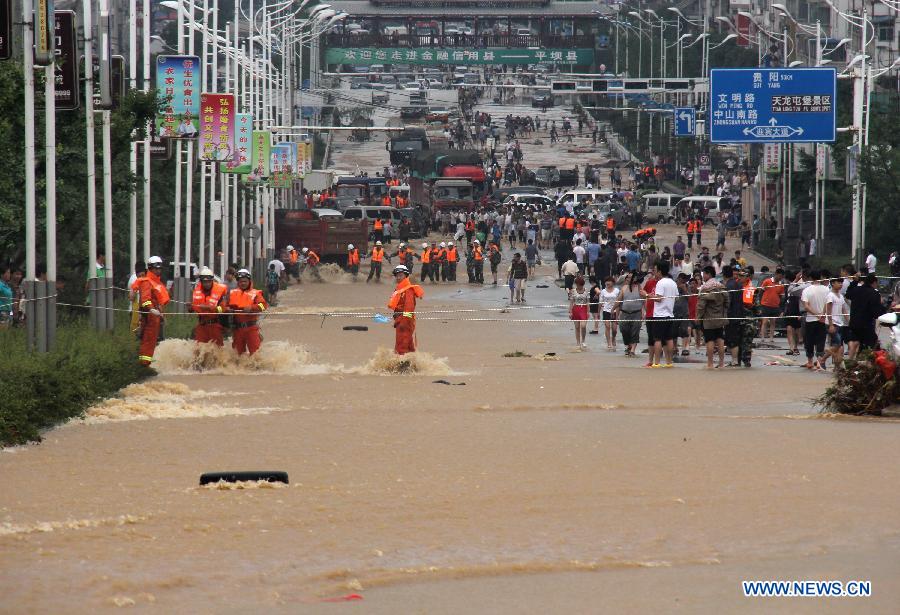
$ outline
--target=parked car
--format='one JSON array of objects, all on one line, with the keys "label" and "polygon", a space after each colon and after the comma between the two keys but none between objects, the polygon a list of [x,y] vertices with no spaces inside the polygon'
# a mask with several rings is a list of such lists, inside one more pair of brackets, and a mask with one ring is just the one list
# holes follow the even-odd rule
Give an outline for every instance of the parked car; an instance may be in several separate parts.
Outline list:
[{"label": "parked car", "polygon": [[677,216],[677,206],[683,195],[664,193],[649,193],[642,196],[641,205],[641,212],[644,220],[651,223],[663,224],[664,223],[675,223]]},{"label": "parked car", "polygon": [[531,106],[534,108],[538,108],[545,109],[554,107],[555,105],[552,95],[537,95],[533,97]]},{"label": "parked car", "polygon": [[400,113],[400,117],[403,119],[419,119],[424,117],[427,111],[427,107],[423,106],[406,106],[401,108]]}]

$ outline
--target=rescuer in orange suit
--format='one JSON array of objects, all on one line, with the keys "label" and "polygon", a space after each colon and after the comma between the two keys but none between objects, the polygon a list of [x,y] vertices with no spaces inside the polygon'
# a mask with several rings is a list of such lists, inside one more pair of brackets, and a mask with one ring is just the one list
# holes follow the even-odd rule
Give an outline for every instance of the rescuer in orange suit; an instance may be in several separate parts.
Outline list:
[{"label": "rescuer in orange suit", "polygon": [[424,291],[420,286],[411,284],[409,280],[409,270],[403,265],[399,265],[392,269],[397,285],[388,303],[388,308],[393,310],[395,334],[395,353],[401,355],[416,351],[415,322],[415,315],[416,301],[424,296]]},{"label": "rescuer in orange suit", "polygon": [[233,313],[233,341],[232,345],[239,355],[248,352],[252,355],[259,349],[262,341],[259,331],[258,322],[259,313],[267,310],[268,306],[261,290],[253,288],[250,271],[241,268],[236,275],[238,287],[230,291],[228,301],[228,310]]},{"label": "rescuer in orange suit", "polygon": [[149,366],[153,359],[154,352],[160,335],[163,319],[163,311],[170,299],[166,286],[161,280],[160,275],[162,268],[162,259],[157,256],[151,256],[147,264],[148,270],[146,276],[139,279],[140,283],[138,287],[139,299],[139,308],[141,315],[140,343],[138,361],[145,366]]},{"label": "rescuer in orange suit", "polygon": [[199,314],[198,323],[194,330],[195,341],[202,343],[212,342],[219,346],[224,346],[224,332],[218,316],[222,314],[228,304],[228,286],[215,281],[213,272],[208,268],[204,267],[199,274],[199,281],[193,290],[191,310]]}]

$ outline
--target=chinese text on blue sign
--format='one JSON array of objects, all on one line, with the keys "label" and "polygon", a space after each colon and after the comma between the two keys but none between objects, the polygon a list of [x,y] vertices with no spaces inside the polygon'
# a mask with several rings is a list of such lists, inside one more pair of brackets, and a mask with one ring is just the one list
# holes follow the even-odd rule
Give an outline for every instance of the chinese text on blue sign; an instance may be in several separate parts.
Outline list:
[{"label": "chinese text on blue sign", "polygon": [[709,116],[711,142],[727,143],[754,142],[764,143],[807,142],[834,142],[836,132],[836,70],[832,68],[749,68],[745,69],[711,69]]}]

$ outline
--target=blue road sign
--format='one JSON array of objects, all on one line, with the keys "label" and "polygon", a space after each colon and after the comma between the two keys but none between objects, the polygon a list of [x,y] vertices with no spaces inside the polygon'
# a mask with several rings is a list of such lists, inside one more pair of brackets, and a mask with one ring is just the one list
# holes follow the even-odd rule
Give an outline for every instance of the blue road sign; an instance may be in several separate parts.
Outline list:
[{"label": "blue road sign", "polygon": [[712,69],[710,83],[709,123],[710,141],[722,143],[755,143],[834,142],[836,137],[836,70],[832,68],[746,68],[742,69]]},{"label": "blue road sign", "polygon": [[678,137],[682,136],[695,137],[695,109],[692,107],[679,107],[674,109],[674,136]]}]

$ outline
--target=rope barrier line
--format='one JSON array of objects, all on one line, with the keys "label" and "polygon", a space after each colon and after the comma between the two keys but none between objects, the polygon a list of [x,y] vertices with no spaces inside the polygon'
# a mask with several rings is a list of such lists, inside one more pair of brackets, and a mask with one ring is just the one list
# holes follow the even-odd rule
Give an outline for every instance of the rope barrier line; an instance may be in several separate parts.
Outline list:
[{"label": "rope barrier line", "polygon": [[[573,322],[569,317],[561,318],[534,319],[520,318],[450,318],[438,316],[418,316],[423,313],[416,313],[416,320],[428,321],[459,322],[533,323],[538,324],[544,323],[567,324]],[[314,317],[326,319],[327,317],[369,319],[384,315],[374,312],[369,313],[313,312],[254,312],[254,314],[264,318],[275,317]],[[714,320],[739,321],[751,320],[755,321],[767,319],[786,318],[805,318],[805,315],[768,317],[748,315],[737,317],[721,317]],[[130,309],[107,307],[99,307],[59,302],[57,305],[74,308],[87,309],[93,309],[131,313]],[[641,323],[662,321],[664,319],[642,318],[635,319],[608,319],[596,321],[606,323],[637,322]],[[164,312],[163,316],[189,316],[198,317],[202,315],[195,312]],[[663,322],[682,322],[697,323],[697,319],[683,318],[666,318]],[[594,322],[589,318],[581,322]],[[219,315],[226,315],[233,314],[226,312]]]}]

